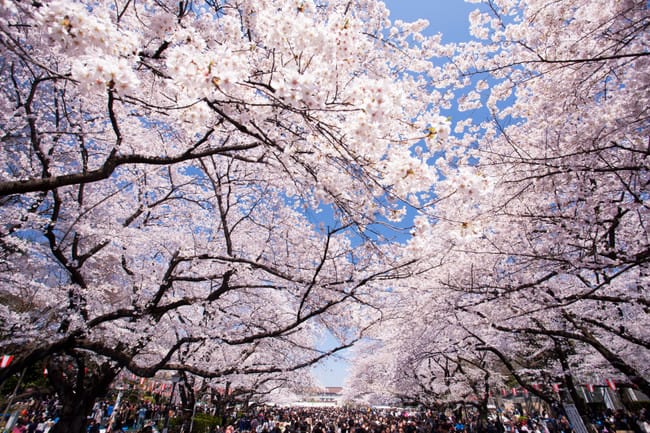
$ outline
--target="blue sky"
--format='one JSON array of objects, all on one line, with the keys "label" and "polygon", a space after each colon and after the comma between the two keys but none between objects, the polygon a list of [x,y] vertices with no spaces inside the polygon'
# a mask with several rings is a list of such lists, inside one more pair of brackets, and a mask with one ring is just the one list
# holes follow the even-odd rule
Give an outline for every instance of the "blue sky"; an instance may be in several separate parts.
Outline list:
[{"label": "blue sky", "polygon": [[[462,0],[383,0],[391,12],[390,16],[391,20],[413,21],[422,18],[427,19],[430,25],[424,33],[429,35],[442,33],[444,42],[456,42],[469,39],[469,28],[468,14],[479,5],[466,3]],[[322,386],[343,386],[347,372],[346,368],[347,364],[344,359],[345,353],[322,363],[314,369],[315,376]],[[333,342],[324,342],[324,346],[329,346]]]},{"label": "blue sky", "polygon": [[468,28],[468,16],[471,11],[477,8],[478,4],[472,4],[466,3],[462,0],[383,0],[391,12],[390,18],[393,20],[400,19],[406,21],[412,21],[422,18],[427,19],[430,23],[430,27],[423,33],[428,34],[442,33],[443,37],[443,42],[456,42],[468,39],[469,35]]}]

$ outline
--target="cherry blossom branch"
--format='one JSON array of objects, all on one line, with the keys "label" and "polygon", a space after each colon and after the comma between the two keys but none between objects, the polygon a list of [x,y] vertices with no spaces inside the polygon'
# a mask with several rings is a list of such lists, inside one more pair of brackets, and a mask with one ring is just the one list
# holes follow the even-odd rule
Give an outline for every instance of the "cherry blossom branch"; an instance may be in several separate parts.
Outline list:
[{"label": "cherry blossom branch", "polygon": [[650,382],[645,379],[636,369],[624,361],[621,357],[605,347],[602,343],[585,328],[576,322],[576,318],[566,312],[565,317],[579,329],[580,333],[573,332],[561,329],[554,329],[523,327],[512,328],[496,324],[491,325],[496,329],[505,332],[516,334],[543,335],[554,337],[561,337],[570,340],[580,341],[587,344],[593,348],[599,353],[615,368],[624,374],[644,392],[650,392]]},{"label": "cherry blossom branch", "polygon": [[[122,155],[113,150],[100,168],[86,172],[39,178],[0,182],[0,196],[5,196],[32,192],[53,190],[60,187],[100,181],[109,178],[117,167],[124,165],[142,164],[151,165],[171,165],[212,155],[225,155],[229,153],[253,149],[260,145],[257,143],[210,148],[202,151],[190,151],[172,156],[150,156],[138,154]],[[197,147],[208,141],[214,130],[210,129],[193,147]]]},{"label": "cherry blossom branch", "polygon": [[221,369],[211,370],[190,365],[184,363],[180,364],[170,363],[159,370],[181,371],[190,373],[205,378],[217,378],[235,374],[251,375],[257,374],[285,373],[302,369],[313,365],[324,359],[353,346],[361,338],[356,338],[347,343],[338,346],[309,359],[289,366],[248,367],[236,365]]},{"label": "cherry blossom branch", "polygon": [[497,356],[497,357],[520,386],[551,405],[555,403],[555,400],[549,394],[542,392],[529,384],[529,382],[519,374],[518,370],[515,366],[503,353],[503,352],[492,346],[488,345],[480,345],[475,348],[480,351],[485,351],[490,352]]},{"label": "cherry blossom branch", "polygon": [[539,64],[550,64],[567,65],[587,63],[592,63],[605,62],[610,60],[614,60],[645,57],[650,55],[650,52],[637,52],[639,53],[618,54],[607,56],[601,56],[590,58],[568,59],[547,59],[537,53],[538,59],[523,60],[509,63],[505,65],[496,66],[491,68],[486,68],[473,71],[465,74],[472,75],[491,73],[505,70],[520,66]]}]

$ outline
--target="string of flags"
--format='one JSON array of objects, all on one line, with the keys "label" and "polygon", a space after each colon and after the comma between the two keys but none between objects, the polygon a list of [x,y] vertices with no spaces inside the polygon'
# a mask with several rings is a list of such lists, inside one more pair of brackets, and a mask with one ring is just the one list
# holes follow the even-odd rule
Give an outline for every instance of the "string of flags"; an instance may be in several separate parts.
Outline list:
[{"label": "string of flags", "polygon": [[122,375],[122,380],[129,382],[134,386],[136,386],[142,390],[150,392],[167,396],[170,396],[172,387],[172,384],[165,381],[161,381],[156,379],[150,379],[143,377],[139,377],[131,373],[127,373]]},{"label": "string of flags", "polygon": [[[596,387],[607,387],[613,391],[617,390],[616,382],[612,379],[605,379],[605,385],[598,385],[591,383],[583,384],[586,390],[593,393]],[[518,388],[514,387],[506,390],[506,388],[501,389],[501,393],[503,397],[523,395],[528,397],[529,391],[524,388]],[[554,393],[560,393],[561,384],[559,383],[552,383],[551,388]],[[530,386],[537,391],[542,391],[543,387],[541,384],[535,383]]]},{"label": "string of flags", "polygon": [[[608,378],[608,379],[605,380],[605,386],[609,388],[613,391],[617,391],[617,386],[614,380]],[[595,385],[590,383],[584,385],[586,389],[590,392],[594,392],[597,385]]]}]

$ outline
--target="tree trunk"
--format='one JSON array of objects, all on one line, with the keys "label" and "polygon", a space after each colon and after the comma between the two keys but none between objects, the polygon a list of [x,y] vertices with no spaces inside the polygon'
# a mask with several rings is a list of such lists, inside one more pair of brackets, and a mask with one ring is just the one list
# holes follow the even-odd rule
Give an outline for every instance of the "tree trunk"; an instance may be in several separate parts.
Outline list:
[{"label": "tree trunk", "polygon": [[107,394],[110,385],[120,369],[108,363],[100,364],[89,362],[84,354],[73,353],[54,357],[48,361],[48,378],[58,394],[62,407],[58,421],[49,432],[54,433],[85,433],[87,429],[87,420],[97,399]]},{"label": "tree trunk", "polygon": [[182,407],[180,424],[181,426],[181,431],[188,432],[191,424],[196,402],[196,397],[194,393],[194,382],[184,374],[182,376],[183,381],[180,387],[179,392]]},{"label": "tree trunk", "polygon": [[222,390],[217,390],[213,391],[212,397],[211,401],[214,407],[214,414],[220,421],[220,425],[224,427],[228,425],[231,421],[231,415],[228,409],[233,404],[230,394],[231,393],[230,382],[226,382],[225,388]]},{"label": "tree trunk", "polygon": [[488,420],[488,413],[489,415],[488,406],[488,398],[486,397],[481,399],[480,399],[479,403],[477,407],[479,412],[477,421],[476,428],[479,433],[487,432]]},{"label": "tree trunk", "polygon": [[590,421],[587,407],[583,399],[578,395],[568,361],[568,358],[561,341],[554,339],[557,354],[563,370],[564,378],[564,383],[567,390],[576,407],[576,408],[586,427],[589,425]]},{"label": "tree trunk", "polygon": [[87,431],[87,416],[91,411],[97,396],[82,395],[75,399],[67,398],[63,400],[63,407],[60,414],[59,420],[50,431],[52,433],[83,433]]}]

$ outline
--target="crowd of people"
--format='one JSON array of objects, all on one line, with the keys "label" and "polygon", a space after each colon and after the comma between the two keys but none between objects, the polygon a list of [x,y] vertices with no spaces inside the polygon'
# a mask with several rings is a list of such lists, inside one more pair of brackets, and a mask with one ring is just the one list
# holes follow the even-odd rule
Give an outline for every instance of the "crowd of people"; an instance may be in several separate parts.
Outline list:
[{"label": "crowd of people", "polygon": [[[428,411],[402,411],[394,409],[331,408],[267,408],[252,416],[242,416],[233,423],[224,427],[216,427],[213,433],[573,433],[574,429],[566,415],[560,412],[554,416],[534,413],[524,416],[514,411],[493,412],[487,419],[481,419],[476,411],[463,411],[462,415],[449,411],[444,412]],[[592,433],[650,433],[650,420],[645,409],[634,415],[621,410],[604,412],[594,417],[589,425],[593,429]]]},{"label": "crowd of people", "polygon": [[[555,408],[554,414],[532,412],[525,415],[517,410],[509,411],[492,411],[486,420],[473,410],[448,411],[440,412],[431,410],[409,411],[392,408],[327,407],[322,408],[278,407],[263,406],[253,411],[243,412],[234,412],[219,425],[212,427],[210,433],[577,433],[561,409]],[[152,433],[169,426],[169,419],[175,416],[174,408],[144,400],[136,403],[124,400],[116,410],[106,401],[96,403],[89,419],[89,433],[129,431],[133,432]],[[615,411],[608,410],[594,414],[587,424],[588,433],[650,433],[650,415],[644,409],[636,413],[621,410]],[[12,428],[11,433],[48,433],[58,416],[58,406],[55,399],[31,403],[23,409]]]},{"label": "crowd of people", "polygon": [[54,398],[47,397],[42,399],[33,399],[19,406],[21,408],[11,414],[6,414],[3,425],[6,432],[11,431],[11,433],[48,433],[57,420],[59,408],[58,401]]}]

